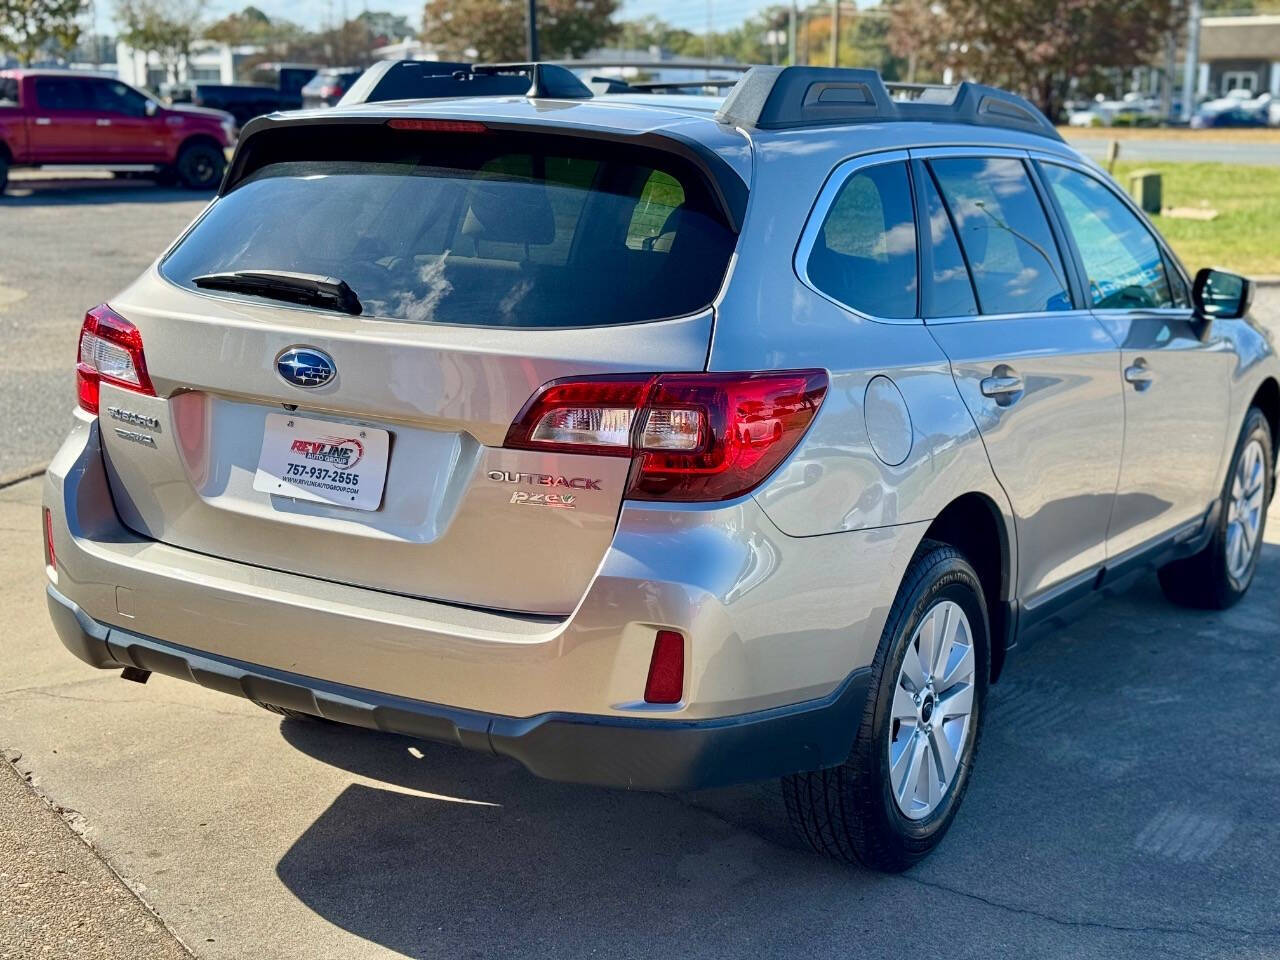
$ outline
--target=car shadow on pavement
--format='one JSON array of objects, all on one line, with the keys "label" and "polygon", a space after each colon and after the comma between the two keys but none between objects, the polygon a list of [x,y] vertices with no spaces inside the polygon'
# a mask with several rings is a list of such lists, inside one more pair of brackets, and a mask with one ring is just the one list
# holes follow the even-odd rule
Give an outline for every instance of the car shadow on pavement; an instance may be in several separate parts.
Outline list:
[{"label": "car shadow on pavement", "polygon": [[51,178],[47,180],[32,179],[10,180],[7,190],[0,196],[0,207],[109,204],[122,203],[136,203],[153,204],[195,201],[213,199],[214,191],[196,191],[174,186],[165,186],[148,179],[83,179]]},{"label": "car shadow on pavement", "polygon": [[[765,925],[776,923],[774,883],[797,892],[816,884],[835,884],[854,892],[880,879],[770,840],[670,796],[565,785],[536,779],[513,761],[397,736],[296,721],[283,721],[280,732],[296,749],[371,781],[348,785],[281,858],[276,873],[288,889],[316,913],[347,931],[412,957],[461,956],[584,956],[607,945],[610,957],[649,954],[664,946],[700,955],[747,955]],[[748,807],[761,792],[749,786],[722,792]],[[736,889],[735,922],[726,927],[724,895]]]},{"label": "car shadow on pavement", "polygon": [[[775,783],[677,796],[596,789],[541,781],[510,760],[405,738],[324,724],[284,721],[280,733],[298,751],[355,775],[276,864],[279,880],[306,906],[341,929],[409,956],[637,956],[672,951],[698,956],[836,955],[856,944],[868,956],[900,954],[902,933],[927,901],[934,928],[964,931],[953,956],[990,956],[993,941],[1024,944],[1023,956],[1238,955],[1242,946],[1280,945],[1272,891],[1280,887],[1280,864],[1271,855],[1280,823],[1280,728],[1255,723],[1280,681],[1280,600],[1273,590],[1257,590],[1229,612],[1191,611],[1168,604],[1151,575],[1128,593],[1101,602],[1054,637],[1020,652],[991,694],[977,774],[951,834],[934,855],[901,877],[885,877],[819,858],[792,840]],[[1260,586],[1280,580],[1280,545],[1266,545],[1259,570]]]}]

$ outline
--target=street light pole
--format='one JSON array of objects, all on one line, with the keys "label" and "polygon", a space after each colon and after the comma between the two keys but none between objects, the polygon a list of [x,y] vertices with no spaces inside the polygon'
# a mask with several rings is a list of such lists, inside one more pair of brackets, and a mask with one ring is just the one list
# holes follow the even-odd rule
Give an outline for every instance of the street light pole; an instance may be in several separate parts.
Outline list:
[{"label": "street light pole", "polygon": [[1190,0],[1188,11],[1188,30],[1183,81],[1181,119],[1189,122],[1193,115],[1199,63],[1199,47],[1202,7],[1201,0]]},{"label": "street light pole", "polygon": [[530,62],[537,62],[539,58],[537,23],[537,0],[528,0],[527,7],[527,36],[528,54]]},{"label": "street light pole", "polygon": [[836,68],[839,64],[840,22],[840,0],[832,0],[832,7],[833,11],[832,20],[832,38],[830,60],[830,65]]},{"label": "street light pole", "polygon": [[788,63],[794,66],[797,62],[796,58],[797,52],[797,0],[791,0],[788,25]]}]

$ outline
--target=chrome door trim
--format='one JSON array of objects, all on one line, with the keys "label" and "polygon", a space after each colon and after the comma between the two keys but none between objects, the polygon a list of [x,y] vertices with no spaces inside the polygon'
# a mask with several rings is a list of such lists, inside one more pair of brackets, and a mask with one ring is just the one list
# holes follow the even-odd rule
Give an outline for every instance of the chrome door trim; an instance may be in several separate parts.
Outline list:
[{"label": "chrome door trim", "polygon": [[[823,224],[840,191],[853,174],[861,170],[874,166],[897,162],[907,164],[911,158],[908,150],[891,150],[861,155],[842,161],[829,174],[811,210],[793,256],[793,270],[800,281],[809,289],[824,299],[861,318],[878,323],[900,325],[919,325],[924,323],[922,317],[902,318],[885,318],[866,313],[821,290],[809,277],[807,269],[809,258]],[[919,221],[913,212],[913,229]],[[917,252],[920,241],[917,230]],[[917,255],[917,274],[919,273],[919,264]],[[922,280],[917,276],[917,287]]]},{"label": "chrome door trim", "polygon": [[1055,318],[1095,317],[1094,312],[1089,310],[1072,308],[1068,310],[1052,311],[1034,311],[1013,313],[965,315],[949,317],[929,318],[924,321],[928,325],[952,324],[1024,319],[1034,318],[1044,320],[1051,320]]}]

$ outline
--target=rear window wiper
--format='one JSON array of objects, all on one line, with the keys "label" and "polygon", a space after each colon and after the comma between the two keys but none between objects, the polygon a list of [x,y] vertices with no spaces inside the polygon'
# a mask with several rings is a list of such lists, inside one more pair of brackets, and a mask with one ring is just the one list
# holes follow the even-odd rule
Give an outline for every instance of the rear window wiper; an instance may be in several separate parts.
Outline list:
[{"label": "rear window wiper", "polygon": [[191,282],[201,288],[247,293],[267,298],[338,310],[353,315],[361,315],[363,308],[358,296],[344,280],[334,277],[275,270],[239,270],[195,276]]}]

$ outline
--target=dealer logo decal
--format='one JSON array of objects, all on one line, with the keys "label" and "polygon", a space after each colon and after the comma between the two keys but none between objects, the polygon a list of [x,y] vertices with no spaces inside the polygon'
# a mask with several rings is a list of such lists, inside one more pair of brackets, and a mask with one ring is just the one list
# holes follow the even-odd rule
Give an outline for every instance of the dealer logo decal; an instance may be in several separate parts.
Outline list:
[{"label": "dealer logo decal", "polygon": [[332,464],[342,468],[349,469],[359,463],[364,454],[363,444],[356,438],[325,437],[315,440],[294,439],[291,445],[291,451],[307,460]]}]

